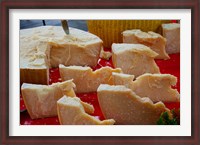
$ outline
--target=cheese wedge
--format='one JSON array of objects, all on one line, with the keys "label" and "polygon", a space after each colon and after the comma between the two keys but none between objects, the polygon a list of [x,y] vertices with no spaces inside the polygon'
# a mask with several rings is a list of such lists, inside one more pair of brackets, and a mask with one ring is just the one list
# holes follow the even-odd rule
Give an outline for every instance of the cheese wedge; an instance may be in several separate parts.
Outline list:
[{"label": "cheese wedge", "polygon": [[149,74],[147,73],[140,76],[134,81],[133,80],[134,76],[132,75],[124,74],[112,73],[113,79],[113,84],[116,85],[123,85],[129,88],[137,94],[138,96],[143,97],[148,97],[154,102],[162,101],[163,102],[179,102],[180,100],[180,96],[179,92],[175,89],[173,89],[170,87],[176,85],[177,81],[177,79],[175,76],[168,74]]},{"label": "cheese wedge", "polygon": [[164,37],[165,37],[167,41],[166,46],[166,51],[168,54],[179,53],[180,51],[180,24],[176,23],[171,23],[169,24],[162,24],[163,36]]},{"label": "cheese wedge", "polygon": [[155,62],[154,59],[157,55],[157,53],[153,51],[148,47],[144,45],[140,44],[127,44],[123,43],[119,44],[114,43],[113,45],[112,43],[112,58],[113,64],[115,68],[121,68],[124,74],[131,74],[135,76],[136,77],[145,73],[160,73],[159,68]]},{"label": "cheese wedge", "polygon": [[57,108],[59,121],[61,125],[112,125],[116,122],[112,119],[110,119],[101,121],[93,116],[90,115],[85,112],[84,108],[81,103],[79,99],[77,99],[77,97],[72,98],[67,96],[63,96],[62,98],[57,101]]},{"label": "cheese wedge", "polygon": [[138,96],[130,89],[120,85],[116,86],[112,86],[105,84],[101,84],[98,89],[97,91],[98,99],[102,112],[105,118],[112,118],[116,121],[115,124],[138,125],[155,125],[159,118],[162,112],[163,112],[167,111],[171,117],[170,112],[161,101],[155,104],[148,98],[142,98]]},{"label": "cheese wedge", "polygon": [[61,76],[62,81],[73,79],[73,81],[76,85],[76,87],[75,92],[79,93],[96,92],[100,84],[110,84],[112,80],[110,80],[112,76],[112,72],[116,72],[118,73],[122,72],[121,69],[118,68],[114,69],[110,67],[103,67],[95,71],[93,71],[90,67],[74,66],[69,66],[67,67],[63,65],[59,65],[60,76]]},{"label": "cheese wedge", "polygon": [[[73,28],[69,28],[70,34],[68,35],[65,34],[61,26],[44,26],[28,29],[20,30],[20,80],[22,84],[24,82],[29,83],[44,84],[48,84],[48,68],[56,67],[60,64],[63,64],[67,66],[72,65],[76,65],[85,66],[85,65],[93,67],[97,65],[97,63],[102,45],[102,40],[98,37],[90,33],[80,30]],[[78,53],[78,58],[77,56]]]},{"label": "cheese wedge", "polygon": [[[55,83],[49,86],[45,85],[30,84],[24,83],[23,84],[21,88],[22,96],[26,106],[27,110],[29,114],[32,119],[43,118],[47,117],[56,116],[57,114],[56,104],[57,100],[61,98],[63,95],[67,95],[73,97],[75,97],[76,96],[73,89],[75,86],[75,84],[71,81],[73,80],[69,80],[61,83]],[[89,104],[87,104],[83,102],[83,106],[86,108],[87,112],[92,113],[94,112],[94,107]]]},{"label": "cheese wedge", "polygon": [[166,39],[159,34],[151,31],[147,33],[142,31],[138,29],[134,29],[132,30],[127,30],[122,33],[123,35],[123,43],[143,44],[149,47],[158,54],[156,57],[156,59],[168,59],[170,58],[166,52],[165,47],[166,43]]}]

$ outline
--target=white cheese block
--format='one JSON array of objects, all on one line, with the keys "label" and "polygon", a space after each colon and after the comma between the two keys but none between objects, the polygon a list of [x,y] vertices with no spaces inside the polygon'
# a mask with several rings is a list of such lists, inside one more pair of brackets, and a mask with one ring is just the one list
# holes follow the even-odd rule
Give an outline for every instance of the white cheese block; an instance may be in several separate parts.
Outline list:
[{"label": "white cheese block", "polygon": [[97,63],[102,45],[102,40],[98,37],[90,33],[80,30],[73,28],[69,28],[70,34],[68,35],[65,34],[61,26],[44,26],[28,29],[20,30],[20,77],[21,83],[25,82],[30,83],[44,84],[48,84],[48,68],[56,67],[60,64],[69,65],[78,65],[85,66],[85,65],[93,67],[97,65]]},{"label": "white cheese block", "polygon": [[166,39],[159,34],[151,31],[147,33],[142,31],[138,29],[135,29],[131,30],[127,30],[122,33],[123,35],[123,43],[143,44],[149,47],[159,55],[155,57],[157,58],[155,59],[168,59],[170,58],[166,52],[165,47],[166,43]]},{"label": "white cheese block", "polygon": [[164,37],[165,37],[167,41],[166,46],[166,51],[168,54],[179,53],[180,51],[180,24],[176,23],[170,23],[168,24],[162,24],[163,36]]},{"label": "white cheese block", "polygon": [[[21,88],[22,96],[25,103],[25,105],[29,114],[32,119],[43,118],[47,117],[56,116],[57,114],[56,104],[57,100],[61,98],[63,95],[67,95],[73,97],[75,97],[76,96],[74,90],[75,84],[71,81],[73,80],[69,80],[61,83],[55,83],[49,86],[45,85],[30,84],[24,83],[23,84]],[[92,113],[94,110],[93,106],[86,104],[83,101],[83,106],[85,107],[88,112]]]},{"label": "white cheese block", "polygon": [[120,44],[113,43],[112,46],[112,61],[115,68],[121,68],[124,74],[131,74],[135,76],[136,77],[145,73],[160,73],[159,68],[155,62],[154,59],[158,54],[150,49],[150,48],[144,45],[140,44],[132,44],[118,43]]},{"label": "white cheese block", "polygon": [[143,97],[148,97],[154,102],[162,101],[163,102],[179,102],[180,100],[180,96],[179,92],[175,89],[174,89],[170,87],[176,85],[177,81],[177,79],[175,76],[168,74],[149,74],[147,73],[140,76],[134,81],[133,80],[134,76],[126,74],[124,74],[112,73],[113,79],[113,84],[116,85],[124,85],[129,88],[137,94],[138,96]]},{"label": "white cheese block", "polygon": [[98,99],[102,112],[105,118],[112,118],[116,121],[115,124],[128,125],[155,125],[160,117],[161,113],[167,111],[171,117],[170,112],[161,101],[155,104],[148,98],[142,98],[138,96],[130,89],[120,85],[116,86],[112,86],[103,84],[101,85],[100,85],[97,91]]},{"label": "white cheese block", "polygon": [[116,72],[118,73],[122,72],[121,69],[118,68],[114,69],[110,67],[103,67],[97,70],[93,71],[90,67],[74,66],[69,66],[67,67],[63,65],[59,65],[60,76],[61,76],[62,81],[73,79],[73,81],[76,85],[76,87],[75,92],[79,93],[96,92],[100,84],[109,84],[113,81],[111,80],[112,74],[112,72]]},{"label": "white cheese block", "polygon": [[63,96],[62,98],[57,101],[57,108],[59,121],[61,125],[112,125],[116,122],[112,119],[104,120],[102,121],[86,113],[83,106],[82,105],[80,101],[77,97],[72,98],[67,96]]}]

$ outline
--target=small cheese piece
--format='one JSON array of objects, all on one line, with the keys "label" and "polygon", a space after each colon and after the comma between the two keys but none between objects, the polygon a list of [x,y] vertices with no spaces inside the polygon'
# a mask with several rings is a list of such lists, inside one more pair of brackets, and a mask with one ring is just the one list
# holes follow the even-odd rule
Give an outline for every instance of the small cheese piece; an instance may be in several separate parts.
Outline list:
[{"label": "small cheese piece", "polygon": [[66,67],[63,65],[59,65],[60,76],[61,76],[62,81],[73,79],[73,81],[76,85],[76,87],[75,92],[79,93],[96,92],[96,91],[100,84],[110,84],[111,82],[112,72],[116,72],[118,73],[122,72],[120,68],[113,69],[110,67],[103,67],[97,70],[93,71],[90,67],[74,66],[70,66]]},{"label": "small cheese piece", "polygon": [[90,115],[85,112],[84,108],[81,103],[79,99],[77,99],[77,97],[72,98],[67,96],[63,96],[62,98],[57,101],[57,108],[59,121],[61,125],[112,125],[116,122],[112,119],[110,119],[101,121],[93,116]]},{"label": "small cheese piece", "polygon": [[[45,85],[30,84],[24,83],[23,84],[21,88],[22,96],[29,114],[32,119],[43,118],[48,117],[55,116],[57,115],[56,104],[57,100],[61,98],[63,95],[67,95],[73,97],[75,97],[76,96],[74,90],[72,89],[76,86],[75,85],[72,81],[73,80],[69,80],[61,83],[55,83],[49,86]],[[82,103],[88,112],[93,113],[94,111],[94,107],[89,104]]]},{"label": "small cheese piece", "polygon": [[138,29],[135,29],[131,30],[127,30],[122,33],[123,35],[123,43],[143,44],[149,47],[159,55],[155,57],[157,58],[155,59],[168,59],[170,58],[166,52],[165,47],[166,43],[166,39],[159,34],[151,31],[147,33],[142,31]]},{"label": "small cheese piece", "polygon": [[164,37],[165,37],[167,41],[166,46],[166,51],[168,54],[179,53],[180,51],[180,24],[176,23],[171,23],[169,24],[162,24],[163,36]]},{"label": "small cheese piece", "polygon": [[119,44],[114,43],[113,45],[112,43],[112,58],[113,64],[115,68],[121,68],[123,72],[124,73],[128,74],[132,74],[136,77],[145,73],[160,73],[159,68],[155,62],[154,59],[157,55],[157,53],[153,51],[148,47],[144,45],[140,44],[127,44],[123,43]]},{"label": "small cheese piece", "polygon": [[120,74],[114,73],[112,74],[113,78],[114,85],[124,85],[129,88],[141,97],[148,97],[154,102],[162,101],[163,102],[179,102],[180,100],[180,96],[179,92],[175,89],[173,89],[170,87],[176,85],[177,81],[177,79],[175,76],[168,74],[149,74],[147,73],[140,76],[134,81],[133,80],[134,76],[125,74]]},{"label": "small cheese piece", "polygon": [[104,51],[103,46],[100,53],[100,58],[107,60],[109,60],[112,55],[112,53],[108,51]]},{"label": "small cheese piece", "polygon": [[105,118],[113,118],[116,122],[116,124],[137,125],[155,125],[160,117],[161,113],[167,111],[171,117],[170,111],[165,106],[162,102],[159,102],[155,104],[148,98],[142,98],[138,96],[130,89],[120,85],[116,86],[112,86],[103,84],[101,85],[100,85],[97,91],[98,99],[102,112]]},{"label": "small cheese piece", "polygon": [[[48,84],[48,68],[56,67],[60,64],[69,65],[76,65],[85,66],[85,65],[93,67],[97,65],[97,64],[102,46],[102,40],[98,37],[90,33],[80,30],[73,28],[69,28],[70,34],[68,35],[65,34],[61,26],[41,26],[43,27],[38,27],[27,29],[20,30],[20,78],[21,84],[24,82],[29,83],[44,84]],[[78,53],[78,58],[77,56]]]}]

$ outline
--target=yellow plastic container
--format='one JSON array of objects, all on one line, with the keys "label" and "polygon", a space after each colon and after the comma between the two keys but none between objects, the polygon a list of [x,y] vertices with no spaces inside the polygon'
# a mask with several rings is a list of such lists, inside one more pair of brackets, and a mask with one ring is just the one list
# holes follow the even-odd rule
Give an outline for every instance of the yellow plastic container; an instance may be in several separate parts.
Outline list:
[{"label": "yellow plastic container", "polygon": [[156,32],[161,33],[161,24],[171,22],[171,20],[89,20],[87,21],[88,27],[88,31],[100,37],[103,41],[104,47],[109,48],[111,47],[112,43],[122,43],[122,33],[124,30],[135,29],[141,29],[141,30],[146,32],[148,31],[152,31]]}]

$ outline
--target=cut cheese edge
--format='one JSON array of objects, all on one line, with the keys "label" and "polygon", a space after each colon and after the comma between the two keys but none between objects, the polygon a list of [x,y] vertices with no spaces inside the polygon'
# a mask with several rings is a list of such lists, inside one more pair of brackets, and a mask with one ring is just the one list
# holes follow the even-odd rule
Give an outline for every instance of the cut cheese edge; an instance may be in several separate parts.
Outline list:
[{"label": "cut cheese edge", "polygon": [[101,84],[103,85],[100,85],[97,91],[98,99],[100,106],[100,107],[105,118],[113,118],[116,122],[116,124],[137,125],[155,125],[160,117],[161,113],[167,111],[170,116],[171,116],[170,110],[165,107],[165,105],[161,102],[159,102],[155,104],[148,98],[142,98],[138,96],[130,89],[120,85],[116,86],[112,86],[105,84]]},{"label": "cut cheese edge", "polygon": [[[74,97],[76,96],[74,90],[75,84],[71,81],[73,80],[69,80],[64,82],[59,83],[55,83],[49,86],[45,85],[30,84],[24,83],[23,84],[21,88],[22,96],[26,107],[29,114],[32,119],[43,118],[48,117],[57,116],[57,112],[56,105],[57,100],[61,98],[64,95]],[[92,113],[94,112],[94,109],[92,105],[83,103],[84,107],[86,108],[87,112]]]},{"label": "cut cheese edge", "polygon": [[59,70],[62,81],[73,79],[73,81],[76,85],[76,87],[75,92],[79,93],[96,92],[100,84],[111,84],[112,80],[111,81],[112,76],[112,72],[120,73],[122,72],[121,69],[118,68],[114,69],[110,67],[103,67],[97,70],[93,71],[90,67],[74,66],[69,66],[67,67],[63,65],[59,65]]},{"label": "cut cheese edge", "polygon": [[179,53],[180,51],[180,24],[176,23],[170,23],[168,24],[162,24],[163,36],[164,37],[165,37],[167,41],[166,46],[166,51],[168,54]]},{"label": "cut cheese edge", "polygon": [[129,88],[137,94],[138,96],[143,97],[148,97],[154,102],[162,101],[163,102],[179,102],[180,100],[180,96],[179,92],[175,89],[171,88],[171,86],[175,86],[177,82],[177,78],[175,76],[168,74],[144,74],[140,76],[134,81],[133,80],[134,77],[135,76],[126,74],[127,75],[114,73],[112,74],[113,78],[113,84],[116,85],[123,85]]},{"label": "cut cheese edge", "polygon": [[169,59],[169,55],[166,52],[165,47],[166,43],[166,39],[159,34],[151,31],[147,33],[142,31],[138,29],[135,29],[131,30],[127,30],[122,33],[123,35],[123,43],[128,43],[139,44],[143,44],[149,47],[159,55],[155,57],[157,58],[155,59]]},{"label": "cut cheese edge", "polygon": [[104,120],[102,121],[98,119],[93,116],[90,115],[85,112],[84,108],[81,103],[80,100],[75,97],[73,98],[67,96],[63,96],[62,98],[57,101],[57,108],[59,121],[61,125],[112,125],[116,122],[112,119]]},{"label": "cut cheese edge", "polygon": [[112,44],[112,61],[115,68],[121,68],[123,72],[123,73],[135,75],[133,76],[137,77],[145,73],[160,73],[159,68],[155,62],[154,59],[157,55],[157,53],[153,51],[148,47],[144,45],[140,44],[129,44],[121,43],[117,44],[116,43]]},{"label": "cut cheese edge", "polygon": [[[73,28],[69,28],[70,34],[68,35],[65,34],[61,26],[44,26],[40,27],[33,28],[20,30],[20,69],[20,73],[21,83],[25,82],[32,83],[44,84],[48,84],[48,68],[56,67],[60,64],[63,64],[67,66],[72,65],[89,66],[93,67],[96,66],[99,58],[100,52],[102,45],[102,40],[98,37],[90,33],[80,30]],[[79,54],[79,57],[76,56]],[[43,71],[43,73],[40,72]]]}]

